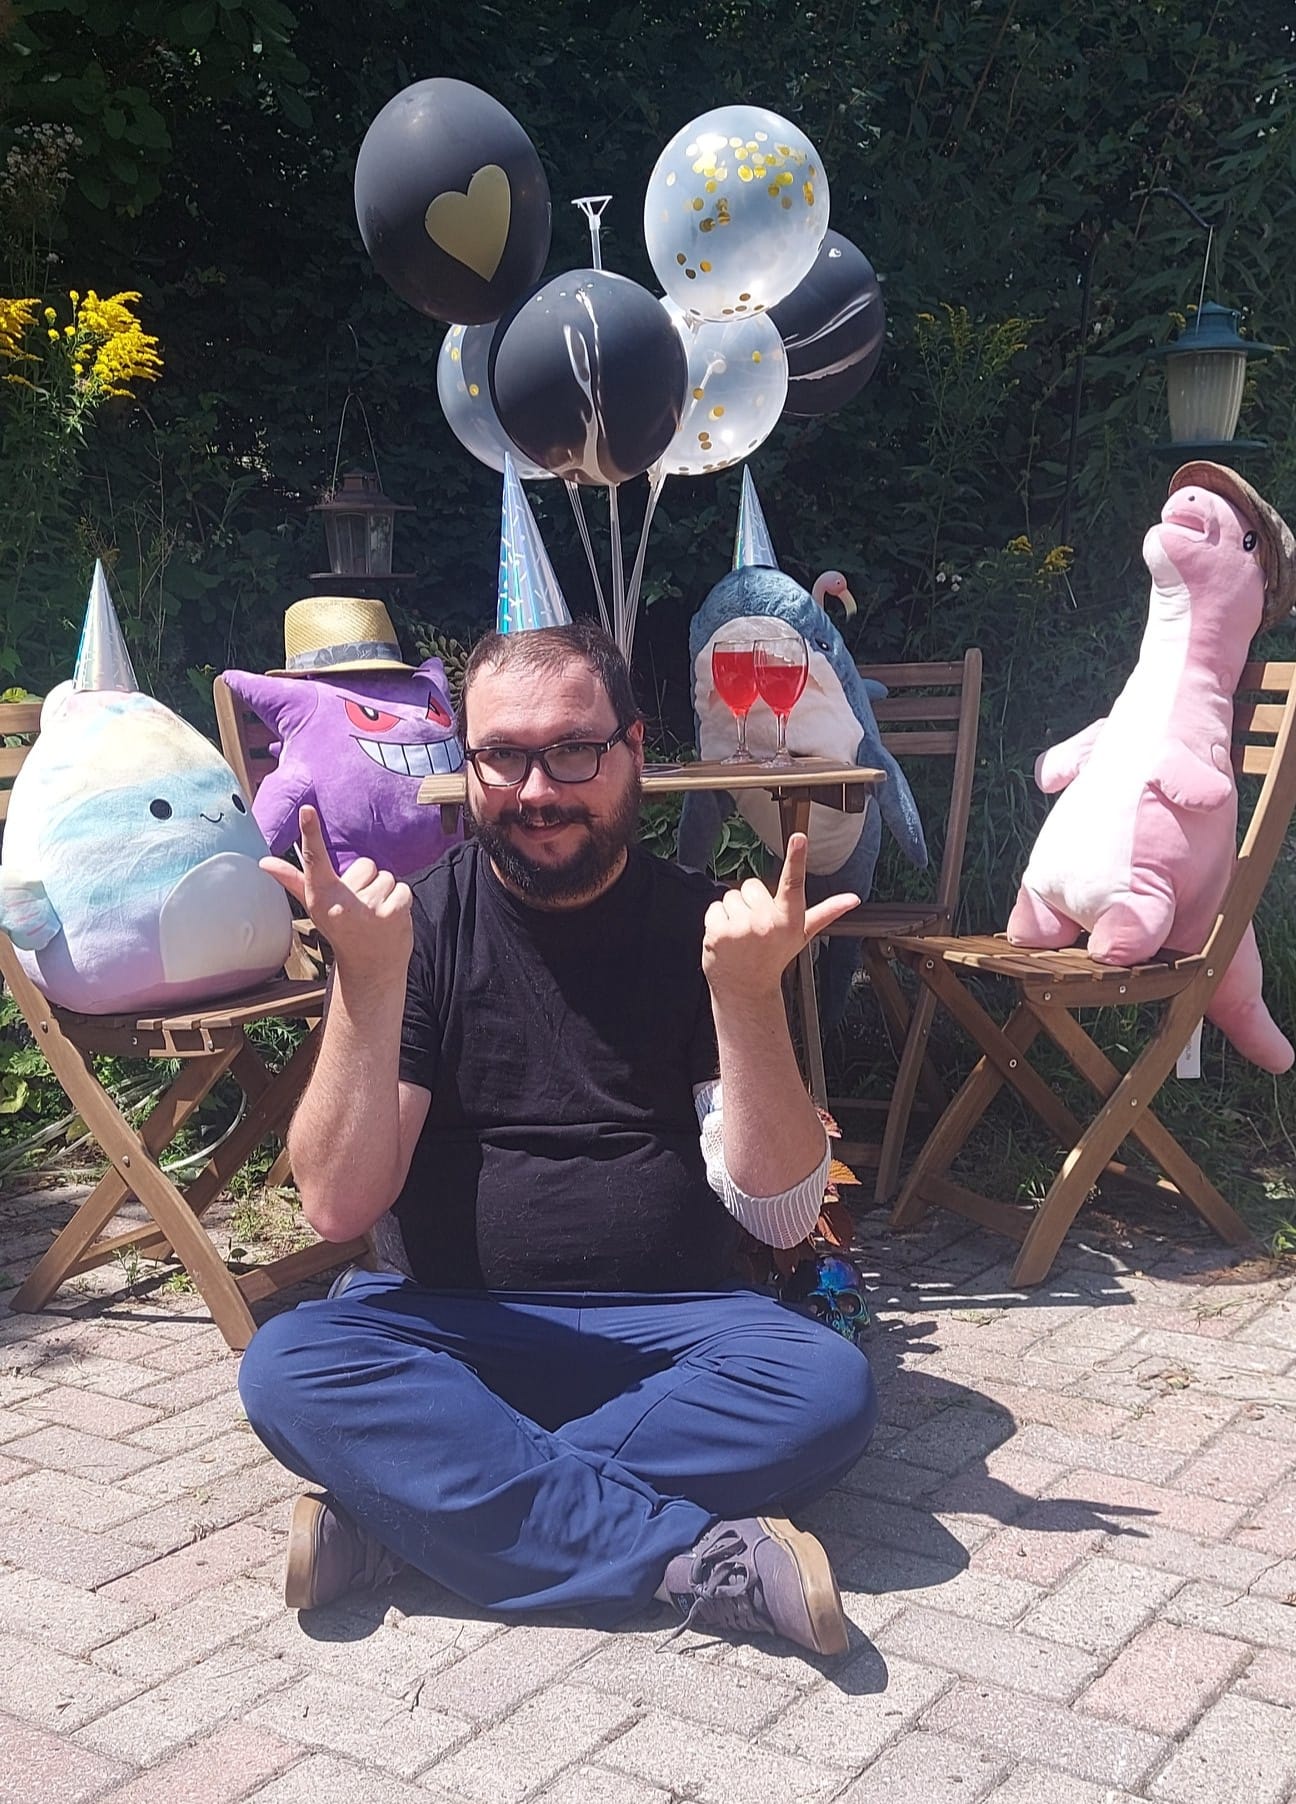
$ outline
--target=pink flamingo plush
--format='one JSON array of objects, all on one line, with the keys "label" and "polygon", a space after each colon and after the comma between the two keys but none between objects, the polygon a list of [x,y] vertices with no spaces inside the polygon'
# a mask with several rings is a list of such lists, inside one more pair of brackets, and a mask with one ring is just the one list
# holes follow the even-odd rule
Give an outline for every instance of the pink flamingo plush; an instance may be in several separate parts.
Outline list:
[{"label": "pink flamingo plush", "polygon": [[813,600],[822,608],[826,608],[826,599],[831,596],[840,600],[848,618],[857,612],[857,604],[849,589],[845,576],[840,571],[830,570],[822,573],[816,580],[811,591]]}]

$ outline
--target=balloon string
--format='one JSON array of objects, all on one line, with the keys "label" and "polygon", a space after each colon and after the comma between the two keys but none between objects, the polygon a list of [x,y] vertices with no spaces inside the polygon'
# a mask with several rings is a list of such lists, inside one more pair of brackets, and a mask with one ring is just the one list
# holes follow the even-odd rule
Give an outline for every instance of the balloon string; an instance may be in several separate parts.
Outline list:
[{"label": "balloon string", "polygon": [[611,551],[614,636],[623,653],[628,657],[626,601],[623,559],[619,514],[618,487],[611,484],[608,488]]},{"label": "balloon string", "polygon": [[633,650],[634,636],[646,557],[650,526],[666,479],[666,472],[660,462],[650,471],[648,492],[639,544],[630,580],[627,599],[628,623],[628,643],[626,655],[628,661]]},{"label": "balloon string", "polygon": [[605,631],[611,631],[607,608],[599,570],[580,494],[580,486],[574,481],[566,481],[564,485],[567,491],[591,574],[601,622]]}]

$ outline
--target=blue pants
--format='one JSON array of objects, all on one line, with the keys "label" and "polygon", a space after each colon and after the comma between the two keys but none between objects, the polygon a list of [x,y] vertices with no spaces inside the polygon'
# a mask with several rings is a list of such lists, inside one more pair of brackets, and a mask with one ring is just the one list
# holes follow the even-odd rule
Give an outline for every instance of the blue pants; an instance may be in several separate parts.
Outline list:
[{"label": "blue pants", "polygon": [[848,1341],[762,1294],[744,1290],[674,1295],[437,1292],[392,1274],[361,1272],[341,1293],[272,1318],[258,1331],[243,1359],[239,1385],[250,1424],[283,1465],[328,1490],[371,1537],[478,1606],[507,1613],[575,1607],[607,1624],[652,1598],[671,1556],[687,1549],[718,1519],[788,1512],[826,1491],[860,1457],[876,1425],[876,1402],[868,1360]]}]

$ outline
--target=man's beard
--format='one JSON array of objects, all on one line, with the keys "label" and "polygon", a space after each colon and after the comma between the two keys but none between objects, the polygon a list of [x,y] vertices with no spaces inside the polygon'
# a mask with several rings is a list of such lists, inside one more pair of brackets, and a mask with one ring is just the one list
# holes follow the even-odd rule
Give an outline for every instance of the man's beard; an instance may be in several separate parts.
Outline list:
[{"label": "man's beard", "polygon": [[[468,800],[465,811],[473,835],[510,888],[539,905],[574,904],[595,897],[607,884],[637,836],[641,794],[639,775],[634,772],[614,812],[596,821],[581,803],[538,808],[512,807],[490,821],[481,820]],[[532,860],[510,835],[509,829],[518,825],[553,826],[572,823],[586,827],[585,841],[561,864]]]}]

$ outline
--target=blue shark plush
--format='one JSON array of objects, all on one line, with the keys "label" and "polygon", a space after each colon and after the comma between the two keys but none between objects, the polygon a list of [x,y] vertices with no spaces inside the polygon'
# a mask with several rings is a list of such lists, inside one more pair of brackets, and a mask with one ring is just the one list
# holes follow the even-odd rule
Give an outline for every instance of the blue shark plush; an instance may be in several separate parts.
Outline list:
[{"label": "blue shark plush", "polygon": [[[810,817],[807,893],[813,901],[846,890],[866,899],[871,889],[884,819],[911,863],[924,868],[928,854],[916,804],[901,769],[882,743],[870,700],[886,690],[861,678],[838,630],[812,595],[779,569],[749,565],[732,570],[711,590],[690,627],[691,686],[699,755],[706,759],[730,756],[737,740],[734,718],[715,690],[711,672],[711,644],[722,629],[742,628],[755,641],[773,618],[794,628],[807,642],[809,658],[807,687],[788,720],[788,750],[886,770],[888,780],[862,813],[848,814],[812,804]],[[737,809],[772,852],[781,847],[777,804],[766,792],[689,792],[680,822],[679,860],[700,869],[708,864],[725,816]],[[822,987],[822,1020],[827,1027],[840,1019],[859,952],[854,941],[829,941]],[[759,698],[748,716],[748,745],[757,759],[773,754],[775,717]]]}]

